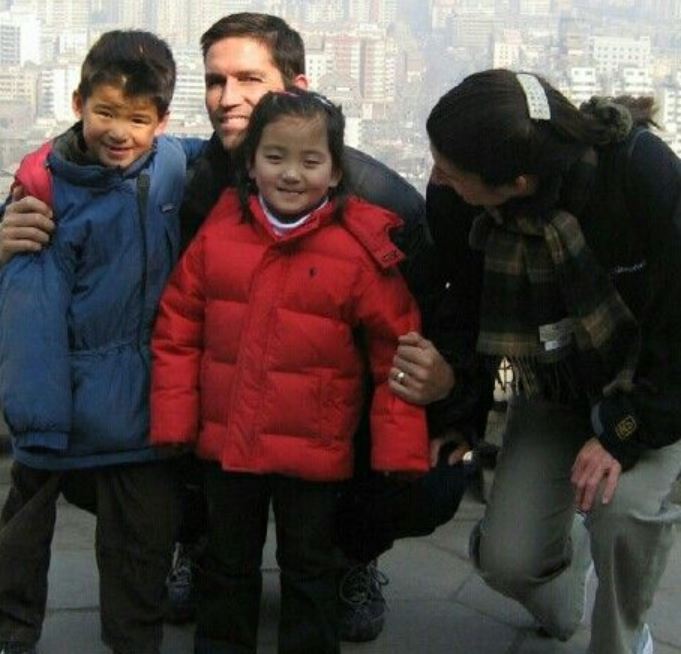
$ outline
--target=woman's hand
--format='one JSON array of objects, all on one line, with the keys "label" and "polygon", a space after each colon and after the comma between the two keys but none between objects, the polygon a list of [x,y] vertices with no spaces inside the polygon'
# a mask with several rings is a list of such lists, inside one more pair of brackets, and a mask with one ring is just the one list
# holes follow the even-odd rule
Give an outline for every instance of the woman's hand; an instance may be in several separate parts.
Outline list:
[{"label": "woman's hand", "polygon": [[406,401],[418,405],[426,405],[446,397],[454,387],[455,379],[453,370],[431,342],[416,332],[410,332],[399,337],[399,342],[389,377],[389,386],[394,393]]},{"label": "woman's hand", "polygon": [[592,437],[583,446],[577,456],[572,468],[571,481],[575,491],[575,500],[578,509],[585,512],[591,510],[598,491],[602,487],[602,501],[605,505],[610,502],[616,490],[621,472],[621,465],[601,444],[596,437]]},{"label": "woman's hand", "polygon": [[450,443],[459,443],[448,455],[447,460],[447,465],[454,465],[460,462],[467,453],[471,451],[471,446],[466,442],[461,434],[458,430],[452,429],[445,432],[440,436],[430,441],[430,465],[432,469],[437,466],[442,448]]}]

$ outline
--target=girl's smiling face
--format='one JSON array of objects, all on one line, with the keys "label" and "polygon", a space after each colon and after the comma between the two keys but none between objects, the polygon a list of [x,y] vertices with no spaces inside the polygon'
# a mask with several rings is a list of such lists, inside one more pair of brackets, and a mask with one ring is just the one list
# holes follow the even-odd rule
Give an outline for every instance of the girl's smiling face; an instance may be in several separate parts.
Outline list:
[{"label": "girl's smiling face", "polygon": [[293,217],[303,215],[321,202],[331,188],[335,188],[341,180],[341,174],[334,166],[329,148],[326,121],[323,115],[319,114],[313,118],[283,115],[265,126],[252,163],[248,171],[266,202],[281,217]]}]

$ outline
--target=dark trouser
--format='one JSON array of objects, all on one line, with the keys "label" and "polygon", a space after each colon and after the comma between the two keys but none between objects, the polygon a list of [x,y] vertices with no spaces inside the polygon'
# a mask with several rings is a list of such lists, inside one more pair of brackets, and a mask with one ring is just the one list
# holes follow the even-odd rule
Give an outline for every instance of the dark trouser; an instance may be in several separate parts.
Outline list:
[{"label": "dark trouser", "polygon": [[402,481],[376,474],[363,479],[349,481],[339,500],[336,524],[336,540],[343,553],[352,561],[366,564],[391,548],[395,540],[407,537],[425,536],[452,518],[458,507],[472,473],[471,467],[461,464],[450,466],[443,462],[415,481]]},{"label": "dark trouser", "polygon": [[208,544],[201,566],[200,595],[195,644],[195,654],[243,654],[256,652],[260,600],[262,585],[261,567],[263,546],[266,538],[270,498],[273,503],[277,537],[277,560],[280,568],[281,608],[278,654],[339,654],[335,585],[337,553],[333,543],[333,525],[338,484],[311,482],[274,475],[254,475],[222,471],[216,464],[206,466],[206,490],[208,502]]},{"label": "dark trouser", "polygon": [[177,459],[176,467],[180,489],[180,496],[182,515],[178,538],[178,542],[186,546],[191,546],[195,545],[204,538],[207,532],[207,509],[205,495],[205,487],[204,474],[205,462],[201,461],[193,454],[187,454]]},{"label": "dark trouser", "polygon": [[16,462],[12,466],[12,484],[0,518],[0,639],[32,644],[39,639],[44,618],[47,594],[47,576],[56,516],[56,502],[61,493],[70,502],[96,514],[96,553],[100,576],[100,605],[103,641],[122,654],[158,654],[161,640],[166,576],[169,568],[178,519],[175,477],[169,463],[155,462],[76,471],[58,472],[33,469]]}]

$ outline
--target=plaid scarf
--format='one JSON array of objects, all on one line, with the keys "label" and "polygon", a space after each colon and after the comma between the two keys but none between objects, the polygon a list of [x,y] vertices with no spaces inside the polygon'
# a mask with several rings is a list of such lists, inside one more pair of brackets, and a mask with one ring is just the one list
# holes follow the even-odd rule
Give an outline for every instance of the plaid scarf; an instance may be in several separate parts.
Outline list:
[{"label": "plaid scarf", "polygon": [[577,217],[566,211],[558,211],[545,218],[522,215],[502,216],[485,212],[475,220],[470,233],[471,248],[484,251],[484,270],[480,325],[477,350],[496,361],[505,356],[514,369],[516,389],[529,396],[540,394],[565,397],[565,384],[571,396],[579,396],[579,388],[584,389],[590,399],[618,391],[631,392],[639,351],[639,327],[634,317],[617,292],[606,272],[597,261],[585,241]]}]

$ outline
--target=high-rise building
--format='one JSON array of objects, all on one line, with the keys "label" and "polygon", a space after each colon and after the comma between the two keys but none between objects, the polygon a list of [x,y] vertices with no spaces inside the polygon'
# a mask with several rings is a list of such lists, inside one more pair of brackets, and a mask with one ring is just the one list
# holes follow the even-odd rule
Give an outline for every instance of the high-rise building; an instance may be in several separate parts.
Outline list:
[{"label": "high-rise building", "polygon": [[362,41],[362,58],[360,85],[363,101],[368,102],[389,104],[395,101],[395,81],[397,50],[394,40],[385,38],[385,34],[378,34],[374,37],[365,37]]},{"label": "high-rise building", "polygon": [[664,86],[658,96],[659,108],[659,121],[665,130],[672,133],[681,134],[681,72],[677,72]]},{"label": "high-rise building", "polygon": [[434,29],[442,29],[446,28],[449,18],[456,13],[457,5],[457,0],[431,0],[431,5],[430,9],[431,15],[431,27]]},{"label": "high-rise building", "polygon": [[357,36],[348,34],[335,34],[326,36],[325,43],[325,47],[328,57],[328,69],[340,75],[349,77],[359,82],[361,75],[362,47],[361,38]]},{"label": "high-rise building", "polygon": [[305,22],[311,24],[336,24],[344,21],[347,15],[344,0],[309,0],[303,6],[302,17]]},{"label": "high-rise building", "polygon": [[521,51],[523,43],[521,32],[518,30],[503,30],[500,36],[494,39],[493,52],[493,68],[517,68],[521,60]]},{"label": "high-rise building", "polygon": [[3,66],[0,70],[0,105],[8,101],[22,105],[25,112],[32,116],[35,112],[37,100],[37,80],[38,74],[37,69],[28,70],[24,67],[14,66]]},{"label": "high-rise building", "polygon": [[190,6],[188,0],[173,0],[171,3],[166,0],[152,0],[151,15],[153,19],[150,26],[155,32],[169,43],[174,48],[189,45],[188,36],[187,16],[190,10]]},{"label": "high-rise building", "polygon": [[655,95],[649,68],[623,67],[618,75],[614,80],[610,94],[614,96],[624,95],[628,95],[636,97]]},{"label": "high-rise building", "polygon": [[643,3],[646,11],[650,17],[662,21],[677,20],[681,20],[681,0],[644,0]]},{"label": "high-rise building", "polygon": [[307,77],[312,87],[317,89],[319,80],[329,72],[328,57],[325,47],[325,40],[323,34],[311,34],[305,38],[305,68]]},{"label": "high-rise building", "polygon": [[41,69],[38,84],[38,113],[39,117],[53,120],[59,123],[67,123],[75,120],[72,108],[72,95],[80,80],[80,66],[74,62],[73,64],[61,64],[45,66]]},{"label": "high-rise building", "polygon": [[492,38],[496,27],[496,23],[494,15],[471,13],[464,14],[455,14],[448,20],[451,27],[452,41],[454,45],[474,51],[485,51],[491,48],[492,44]]},{"label": "high-rise building", "polygon": [[496,10],[496,0],[460,0],[456,4],[456,14],[494,15]]},{"label": "high-rise building", "polygon": [[86,32],[89,25],[90,0],[51,0],[41,5],[52,5],[51,25],[52,31],[56,34],[63,31],[79,31]]},{"label": "high-rise building", "polygon": [[127,29],[150,25],[152,16],[152,7],[151,0],[119,0],[116,21],[122,28]]},{"label": "high-rise building", "polygon": [[375,25],[386,26],[397,21],[397,0],[348,0],[348,17],[351,21],[361,23],[369,23]]},{"label": "high-rise building", "polygon": [[37,64],[42,63],[41,50],[41,25],[35,13],[23,13],[12,11],[0,12],[0,66],[21,66],[29,62]]},{"label": "high-rise building", "polygon": [[602,95],[603,89],[600,79],[595,68],[591,66],[583,67],[571,67],[568,71],[568,86],[565,90],[565,95],[578,107],[581,103],[586,102],[594,95]]},{"label": "high-rise building", "polygon": [[203,64],[198,48],[187,46],[183,48],[176,48],[174,54],[177,66],[177,78],[174,95],[170,109],[172,119],[181,122],[194,122],[205,119],[205,88]]},{"label": "high-rise building", "polygon": [[551,0],[519,0],[518,6],[520,15],[527,16],[548,16],[551,11]]},{"label": "high-rise building", "polygon": [[611,36],[594,36],[590,41],[591,56],[599,73],[612,73],[625,66],[646,69],[650,67],[651,53],[651,39],[646,36],[638,38]]}]

